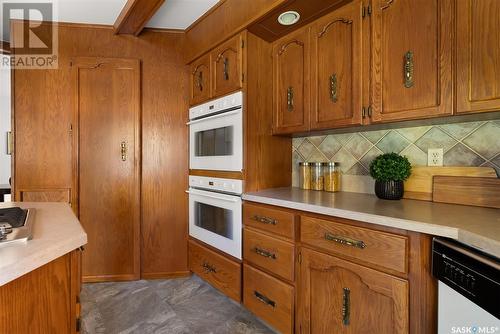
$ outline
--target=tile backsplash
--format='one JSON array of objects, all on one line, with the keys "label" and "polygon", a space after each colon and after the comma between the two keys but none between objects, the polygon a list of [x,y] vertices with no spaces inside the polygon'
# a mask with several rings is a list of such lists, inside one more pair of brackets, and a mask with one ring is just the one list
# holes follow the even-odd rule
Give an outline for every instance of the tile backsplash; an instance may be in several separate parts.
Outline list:
[{"label": "tile backsplash", "polygon": [[339,162],[343,174],[350,175],[369,175],[369,167],[372,160],[377,156],[384,153],[395,152],[407,157],[414,166],[427,166],[427,149],[432,148],[444,148],[444,166],[486,166],[495,168],[500,176],[500,120],[493,120],[440,125],[435,125],[383,130],[294,138],[292,151],[293,183],[295,187],[298,183],[298,163],[302,161],[311,162],[315,161],[320,162],[332,161]]}]

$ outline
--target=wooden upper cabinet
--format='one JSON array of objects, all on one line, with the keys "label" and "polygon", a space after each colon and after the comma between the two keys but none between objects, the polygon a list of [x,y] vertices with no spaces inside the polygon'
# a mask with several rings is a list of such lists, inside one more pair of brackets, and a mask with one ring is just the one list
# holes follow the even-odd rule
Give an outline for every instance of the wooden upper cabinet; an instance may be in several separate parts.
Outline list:
[{"label": "wooden upper cabinet", "polygon": [[213,68],[213,96],[216,97],[224,95],[240,89],[243,87],[243,65],[244,59],[243,52],[245,44],[245,31],[222,44],[211,52],[211,56]]},{"label": "wooden upper cabinet", "polygon": [[356,1],[337,10],[316,22],[311,29],[312,100],[311,129],[322,129],[361,124],[362,92],[362,15],[362,1]]},{"label": "wooden upper cabinet", "polygon": [[212,97],[211,90],[211,79],[210,54],[207,54],[191,63],[190,68],[190,105],[198,104],[204,102],[208,100]]},{"label": "wooden upper cabinet", "polygon": [[289,134],[309,130],[310,102],[310,53],[309,28],[299,30],[276,42],[273,46],[273,86],[274,104],[273,133],[278,134]]},{"label": "wooden upper cabinet", "polygon": [[499,41],[500,31],[500,0],[461,0],[457,2],[457,75],[457,113],[491,111],[500,110],[500,45]]},{"label": "wooden upper cabinet", "polygon": [[[452,0],[373,0],[372,5],[372,33],[371,37],[372,59],[372,122],[387,122],[401,120],[425,118],[449,115],[453,110],[452,63],[453,23]],[[489,16],[493,20],[494,13]]]},{"label": "wooden upper cabinet", "polygon": [[404,280],[324,254],[303,248],[299,279],[299,297],[298,324],[302,329],[301,333],[328,334],[333,332],[342,333],[392,333],[396,334],[409,333],[409,304],[408,297],[409,293],[408,282]]}]

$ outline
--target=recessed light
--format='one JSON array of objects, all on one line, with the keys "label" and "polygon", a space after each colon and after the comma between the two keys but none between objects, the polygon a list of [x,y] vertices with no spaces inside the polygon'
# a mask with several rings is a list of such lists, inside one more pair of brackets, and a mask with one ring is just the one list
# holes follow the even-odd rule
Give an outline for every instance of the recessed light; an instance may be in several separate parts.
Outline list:
[{"label": "recessed light", "polygon": [[298,12],[294,11],[288,11],[279,15],[278,20],[279,24],[287,26],[292,25],[298,22],[300,18],[300,14]]}]

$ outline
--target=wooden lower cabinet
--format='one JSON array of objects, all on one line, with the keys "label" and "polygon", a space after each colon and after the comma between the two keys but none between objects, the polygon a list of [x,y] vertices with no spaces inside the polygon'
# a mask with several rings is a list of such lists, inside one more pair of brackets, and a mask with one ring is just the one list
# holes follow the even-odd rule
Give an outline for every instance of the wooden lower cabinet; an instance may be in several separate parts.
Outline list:
[{"label": "wooden lower cabinet", "polygon": [[241,300],[241,263],[235,261],[214,251],[195,241],[189,240],[188,250],[189,264],[189,269],[194,273],[212,285],[226,295],[239,303]]},{"label": "wooden lower cabinet", "polygon": [[299,279],[299,316],[298,325],[301,333],[312,333],[316,334],[329,333],[409,333],[409,292],[408,281],[322,253],[303,248]]},{"label": "wooden lower cabinet", "polygon": [[0,333],[18,334],[33,333],[56,333],[60,334],[71,333],[79,333],[79,314],[80,310],[79,301],[81,282],[81,253],[78,249],[52,261],[47,264],[28,273],[0,287]]},{"label": "wooden lower cabinet", "polygon": [[244,265],[243,276],[244,285],[243,292],[243,303],[249,310],[282,333],[293,333],[294,295],[294,287],[246,264]]}]

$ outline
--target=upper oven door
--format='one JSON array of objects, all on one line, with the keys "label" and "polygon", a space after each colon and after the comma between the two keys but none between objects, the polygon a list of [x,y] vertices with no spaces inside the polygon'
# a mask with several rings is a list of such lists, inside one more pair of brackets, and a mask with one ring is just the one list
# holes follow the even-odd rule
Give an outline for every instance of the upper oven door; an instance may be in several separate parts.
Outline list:
[{"label": "upper oven door", "polygon": [[189,193],[189,235],[199,240],[239,259],[242,257],[242,205],[240,196],[229,195],[190,188]]},{"label": "upper oven door", "polygon": [[231,171],[241,171],[243,166],[243,125],[242,108],[238,109],[189,122],[190,132],[190,169],[214,170]]}]

